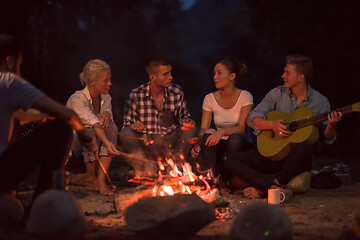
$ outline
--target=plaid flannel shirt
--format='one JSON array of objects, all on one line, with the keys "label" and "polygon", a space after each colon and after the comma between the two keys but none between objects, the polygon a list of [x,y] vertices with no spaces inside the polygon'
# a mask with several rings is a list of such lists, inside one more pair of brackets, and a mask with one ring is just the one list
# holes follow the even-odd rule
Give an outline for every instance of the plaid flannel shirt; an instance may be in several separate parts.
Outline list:
[{"label": "plaid flannel shirt", "polygon": [[132,91],[125,106],[124,115],[123,128],[127,126],[131,125],[137,121],[141,121],[147,130],[147,134],[159,134],[164,135],[172,133],[179,125],[180,118],[181,119],[190,117],[186,104],[184,94],[180,86],[173,84],[165,89],[164,96],[160,111],[157,110],[153,99],[150,93],[149,81],[148,83],[142,85]]}]

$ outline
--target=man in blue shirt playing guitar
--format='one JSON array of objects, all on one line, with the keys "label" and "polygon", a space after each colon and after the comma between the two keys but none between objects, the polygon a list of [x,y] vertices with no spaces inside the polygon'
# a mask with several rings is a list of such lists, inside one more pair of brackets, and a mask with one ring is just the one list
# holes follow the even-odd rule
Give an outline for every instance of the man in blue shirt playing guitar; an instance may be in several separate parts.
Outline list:
[{"label": "man in blue shirt playing guitar", "polygon": [[[312,60],[307,57],[299,55],[291,55],[286,57],[286,65],[282,76],[284,84],[271,90],[260,103],[249,115],[247,119],[248,126],[254,129],[253,133],[257,138],[258,151],[252,149],[229,156],[226,162],[226,168],[234,174],[241,182],[245,184],[244,195],[249,198],[265,197],[269,188],[280,188],[284,191],[285,186],[296,176],[311,169],[313,156],[319,139],[327,143],[334,143],[336,136],[336,125],[343,117],[343,111],[330,111],[330,105],[328,99],[318,92],[310,87],[309,82],[312,76],[313,70]],[[275,178],[268,178],[268,174],[275,174]],[[320,116],[312,117],[318,114]]]}]

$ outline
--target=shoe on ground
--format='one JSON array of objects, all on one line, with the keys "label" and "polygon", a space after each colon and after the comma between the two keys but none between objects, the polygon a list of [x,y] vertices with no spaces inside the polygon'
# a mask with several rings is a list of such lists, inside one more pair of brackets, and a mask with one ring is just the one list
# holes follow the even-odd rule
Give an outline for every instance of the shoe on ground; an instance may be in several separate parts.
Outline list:
[{"label": "shoe on ground", "polygon": [[349,175],[349,166],[345,164],[341,163],[337,163],[335,167],[334,166],[333,170],[337,176],[348,175]]}]

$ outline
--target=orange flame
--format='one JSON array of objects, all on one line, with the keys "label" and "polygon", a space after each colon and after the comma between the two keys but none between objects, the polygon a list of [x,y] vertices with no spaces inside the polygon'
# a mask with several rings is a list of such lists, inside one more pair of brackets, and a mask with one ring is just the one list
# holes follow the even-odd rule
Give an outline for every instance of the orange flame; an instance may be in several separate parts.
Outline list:
[{"label": "orange flame", "polygon": [[[152,193],[153,197],[158,195],[162,196],[169,195],[173,195],[178,193],[185,194],[190,194],[195,193],[202,198],[209,197],[211,193],[213,193],[209,184],[205,179],[211,179],[211,173],[209,172],[201,173],[207,176],[200,175],[198,176],[192,172],[192,168],[190,164],[186,162],[181,166],[182,171],[181,172],[177,166],[171,158],[165,158],[167,164],[171,167],[170,174],[173,177],[180,178],[174,186],[164,185],[159,186],[159,185],[154,186]],[[195,182],[198,178],[204,183],[206,188],[203,192],[199,186],[195,187]],[[165,169],[163,164],[158,158],[158,164],[160,169],[162,169],[158,172],[159,176],[159,183],[163,178],[160,171]],[[192,187],[183,183],[186,182],[191,182],[193,183]],[[198,164],[197,163],[197,168],[200,168]]]}]

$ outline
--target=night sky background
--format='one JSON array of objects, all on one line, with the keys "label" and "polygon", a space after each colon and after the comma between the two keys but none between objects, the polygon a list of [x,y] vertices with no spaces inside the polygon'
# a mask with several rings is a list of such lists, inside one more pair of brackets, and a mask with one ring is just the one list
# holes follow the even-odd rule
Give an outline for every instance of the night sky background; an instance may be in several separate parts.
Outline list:
[{"label": "night sky background", "polygon": [[[53,98],[64,104],[68,98],[74,91],[82,88],[78,76],[86,62],[98,57],[112,66],[112,87],[111,91],[115,121],[121,126],[124,103],[132,89],[148,81],[144,68],[145,59],[154,54],[165,55],[172,62],[174,82],[183,87],[193,119],[200,125],[202,100],[206,94],[214,90],[213,77],[213,66],[222,58],[235,58],[248,66],[248,72],[239,83],[239,87],[253,93],[255,105],[274,87],[281,84],[285,56],[291,54],[302,54],[314,59],[315,73],[310,85],[328,98],[333,109],[359,102],[360,40],[359,0],[338,1],[332,0],[205,0],[180,1],[176,0],[30,0],[24,1],[14,0],[0,0],[0,32],[14,35],[23,41],[24,45],[22,76]],[[337,143],[322,150],[321,154],[344,159],[360,160],[360,113],[345,115],[338,128],[338,139]]]}]

